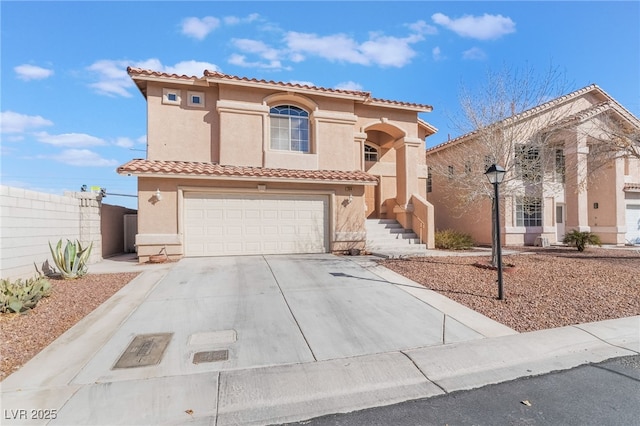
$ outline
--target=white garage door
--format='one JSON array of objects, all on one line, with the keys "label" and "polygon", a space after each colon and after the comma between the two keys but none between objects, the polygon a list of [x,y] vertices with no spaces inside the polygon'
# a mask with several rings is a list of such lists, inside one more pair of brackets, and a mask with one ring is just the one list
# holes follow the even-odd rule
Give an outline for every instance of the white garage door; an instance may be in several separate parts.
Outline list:
[{"label": "white garage door", "polygon": [[205,256],[253,254],[322,253],[327,252],[328,217],[328,196],[220,194],[185,193],[184,206],[185,256]]},{"label": "white garage door", "polygon": [[633,244],[640,244],[640,205],[627,205],[626,210],[626,222],[627,232],[625,237],[627,241]]}]

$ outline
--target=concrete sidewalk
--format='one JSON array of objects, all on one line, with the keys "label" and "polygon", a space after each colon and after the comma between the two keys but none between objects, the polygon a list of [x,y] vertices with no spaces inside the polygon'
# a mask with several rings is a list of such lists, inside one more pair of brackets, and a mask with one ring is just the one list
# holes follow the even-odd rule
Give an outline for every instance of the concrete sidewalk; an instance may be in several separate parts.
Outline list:
[{"label": "concrete sidewalk", "polygon": [[[640,316],[520,334],[380,266],[366,257],[339,257],[328,255],[184,259],[177,263],[144,266],[147,270],[2,383],[2,424],[265,424],[295,421],[437,395],[623,356],[640,353]],[[172,338],[159,364],[114,370],[115,363],[136,335],[168,331]],[[213,349],[226,351],[228,360],[194,363],[195,355]],[[140,266],[115,260],[105,261],[91,272],[112,272]]]}]

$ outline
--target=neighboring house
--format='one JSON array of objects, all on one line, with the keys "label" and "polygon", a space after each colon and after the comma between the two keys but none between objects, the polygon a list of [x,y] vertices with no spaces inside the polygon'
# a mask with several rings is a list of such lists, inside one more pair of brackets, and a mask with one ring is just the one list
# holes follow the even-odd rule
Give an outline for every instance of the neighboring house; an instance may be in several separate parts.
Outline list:
[{"label": "neighboring house", "polygon": [[138,234],[136,238],[139,260],[144,263],[153,254],[166,253],[171,257],[252,254],[341,252],[352,248],[365,249],[365,218],[395,218],[407,229],[421,228],[421,239],[433,247],[433,208],[426,200],[425,138],[437,130],[417,117],[419,113],[432,111],[432,106],[372,98],[369,92],[334,89],[237,77],[209,71],[201,77],[182,76],[129,67],[128,72],[147,101],[148,131],[147,159],[135,159],[118,168],[118,174],[138,176]]},{"label": "neighboring house", "polygon": [[[467,173],[470,179],[489,184],[482,174],[490,164],[503,162],[510,182],[501,184],[501,221],[502,243],[506,245],[528,245],[560,242],[569,230],[589,231],[598,235],[605,244],[640,244],[640,159],[632,157],[603,160],[602,141],[613,123],[640,128],[639,120],[596,85],[591,85],[496,123],[494,136],[502,137],[506,133],[523,136],[509,147],[501,160],[488,155],[481,156],[487,144],[480,143],[481,131],[472,132],[427,150],[426,157],[430,172],[427,199],[434,205],[436,230],[453,229],[470,234],[478,244],[491,244],[492,238],[491,198],[486,194],[461,208],[466,195],[472,193],[462,189],[461,181]],[[544,140],[544,147],[530,145],[535,140]]]}]

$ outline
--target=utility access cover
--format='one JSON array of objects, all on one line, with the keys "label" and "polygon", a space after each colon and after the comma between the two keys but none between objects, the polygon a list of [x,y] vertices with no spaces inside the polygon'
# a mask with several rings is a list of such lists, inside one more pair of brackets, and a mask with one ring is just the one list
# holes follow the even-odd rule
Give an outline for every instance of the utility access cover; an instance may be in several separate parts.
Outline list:
[{"label": "utility access cover", "polygon": [[223,350],[207,351],[199,352],[195,353],[193,359],[194,364],[206,363],[211,362],[224,361],[228,360],[228,350]]},{"label": "utility access cover", "polygon": [[159,333],[155,334],[148,334],[136,336],[119,359],[113,368],[114,369],[131,368],[156,365],[160,362],[169,343],[172,337],[173,333]]}]

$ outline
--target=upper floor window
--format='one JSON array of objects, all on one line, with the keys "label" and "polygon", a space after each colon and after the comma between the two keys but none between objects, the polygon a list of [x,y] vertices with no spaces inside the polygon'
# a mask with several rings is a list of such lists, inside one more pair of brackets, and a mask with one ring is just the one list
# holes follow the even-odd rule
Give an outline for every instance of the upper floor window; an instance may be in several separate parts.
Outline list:
[{"label": "upper floor window", "polygon": [[378,150],[375,148],[369,145],[365,144],[364,149],[364,157],[365,161],[375,162],[378,161]]},{"label": "upper floor window", "polygon": [[271,149],[300,152],[310,152],[309,133],[309,116],[308,112],[298,107],[289,105],[283,105],[270,108]]},{"label": "upper floor window", "polygon": [[515,152],[515,168],[517,177],[528,182],[540,182],[542,178],[542,160],[540,150],[538,147],[537,147],[524,144],[516,146]]},{"label": "upper floor window", "polygon": [[555,154],[555,167],[556,181],[561,183],[565,183],[565,157],[563,149],[556,149]]},{"label": "upper floor window", "polygon": [[204,93],[202,92],[195,92],[189,91],[188,94],[188,106],[193,107],[204,107]]},{"label": "upper floor window", "polygon": [[180,91],[178,90],[173,89],[163,88],[163,94],[162,103],[165,104],[176,105],[180,105],[181,100]]}]

